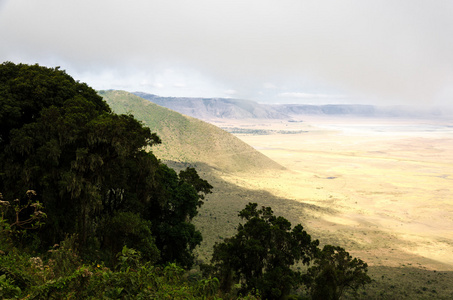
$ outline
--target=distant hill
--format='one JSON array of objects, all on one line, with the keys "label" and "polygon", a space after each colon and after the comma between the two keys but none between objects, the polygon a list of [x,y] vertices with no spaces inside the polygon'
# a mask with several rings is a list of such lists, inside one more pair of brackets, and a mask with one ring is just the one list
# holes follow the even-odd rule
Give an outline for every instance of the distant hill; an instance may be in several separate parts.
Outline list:
[{"label": "distant hill", "polygon": [[166,97],[162,97],[151,94],[136,92],[134,94],[142,98],[164,107],[168,108],[183,114],[189,116],[199,119],[206,120],[222,118],[225,119],[288,119],[289,117],[283,113],[278,111],[273,107],[268,105],[260,104],[255,101],[224,98],[188,98]]},{"label": "distant hill", "polygon": [[296,118],[307,115],[345,116],[360,117],[369,117],[392,118],[436,118],[440,116],[448,117],[450,115],[447,112],[439,108],[433,108],[427,109],[405,106],[381,106],[352,104],[338,104],[316,105],[294,104],[283,104],[279,105],[269,105],[275,110],[283,114]]},{"label": "distant hill", "polygon": [[352,115],[369,116],[373,116],[379,113],[378,109],[374,106],[370,105],[342,105],[338,104],[320,105],[313,105],[291,104],[283,104],[279,105],[269,105],[276,110],[280,112],[289,116],[310,115]]},{"label": "distant hill", "polygon": [[438,109],[433,108],[429,110],[404,106],[381,106],[349,104],[308,105],[304,104],[261,104],[254,101],[224,98],[192,98],[162,97],[141,92],[135,92],[134,94],[142,98],[185,115],[199,119],[209,121],[217,119],[270,119],[287,120],[296,119],[301,120],[305,116],[309,115],[330,116],[338,116],[396,118],[426,118],[451,117],[452,110]]},{"label": "distant hill", "polygon": [[153,147],[152,151],[161,160],[188,163],[193,165],[206,164],[216,169],[229,172],[247,171],[265,169],[284,169],[280,165],[265,156],[231,134],[211,124],[186,116],[143,99],[133,94],[123,91],[111,90],[98,92],[116,113],[131,113],[162,138],[163,144]]}]

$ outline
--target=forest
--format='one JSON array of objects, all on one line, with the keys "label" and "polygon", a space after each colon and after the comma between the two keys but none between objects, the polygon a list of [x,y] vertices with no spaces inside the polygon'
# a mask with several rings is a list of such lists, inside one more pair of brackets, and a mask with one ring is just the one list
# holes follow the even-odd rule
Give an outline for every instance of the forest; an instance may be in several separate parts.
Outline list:
[{"label": "forest", "polygon": [[152,152],[153,146],[166,142],[129,114],[115,114],[97,92],[86,84],[75,80],[63,70],[35,65],[17,64],[6,62],[0,65],[0,295],[4,299],[234,299],[339,299],[347,295],[355,295],[371,280],[367,273],[367,263],[352,257],[343,247],[324,245],[310,236],[299,223],[294,226],[284,217],[274,215],[272,208],[250,203],[238,213],[242,221],[237,227],[237,234],[215,245],[211,261],[207,264],[198,264],[193,251],[204,239],[192,222],[209,194],[216,190],[191,167],[178,172],[161,162]]}]

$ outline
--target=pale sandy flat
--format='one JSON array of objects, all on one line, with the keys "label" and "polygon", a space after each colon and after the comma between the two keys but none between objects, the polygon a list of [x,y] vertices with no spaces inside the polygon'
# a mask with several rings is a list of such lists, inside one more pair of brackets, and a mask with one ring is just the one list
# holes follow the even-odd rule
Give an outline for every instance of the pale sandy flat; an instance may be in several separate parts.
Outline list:
[{"label": "pale sandy flat", "polygon": [[[372,265],[386,265],[391,266],[412,265],[433,269],[453,270],[453,122],[444,121],[360,119],[348,118],[326,118],[312,117],[300,122],[282,122],[254,121],[230,122],[222,126],[258,129],[278,130],[269,135],[235,134],[241,139],[289,170],[281,172],[260,173],[231,178],[224,176],[224,180],[231,180],[248,188],[267,190],[278,196],[311,204],[315,207],[329,208],[328,212],[314,209],[300,219],[316,234],[324,237],[325,242],[341,244],[353,254],[365,259]],[[291,131],[300,131],[294,135]]]}]

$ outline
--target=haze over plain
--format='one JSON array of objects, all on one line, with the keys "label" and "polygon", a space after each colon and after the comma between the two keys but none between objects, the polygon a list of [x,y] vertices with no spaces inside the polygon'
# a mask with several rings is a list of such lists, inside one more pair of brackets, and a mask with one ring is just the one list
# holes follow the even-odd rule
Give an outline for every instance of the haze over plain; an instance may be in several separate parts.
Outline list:
[{"label": "haze over plain", "polygon": [[292,1],[209,1],[205,0],[183,1],[88,1],[66,2],[54,0],[29,1],[17,0],[2,0],[0,4],[0,60],[7,61],[33,63],[49,66],[60,66],[76,78],[98,89],[120,89],[146,92],[164,96],[231,97],[270,103],[309,103],[313,104],[340,103],[395,104],[452,106],[453,84],[453,3],[449,1]]},{"label": "haze over plain", "polygon": [[230,236],[239,210],[248,202],[256,202],[260,205],[268,205],[295,223],[302,223],[323,243],[340,245],[372,266],[401,267],[412,265],[429,270],[453,270],[452,252],[453,244],[452,164],[453,134],[451,121],[431,121],[420,119],[365,117],[360,114],[308,114],[303,116],[303,122],[281,118],[239,118],[247,112],[263,112],[255,107],[247,111],[227,107],[218,99],[207,100],[213,112],[225,112],[213,120],[205,110],[207,121],[233,133],[236,137],[209,124],[180,114],[123,91],[101,91],[100,93],[117,113],[132,112],[136,117],[158,133],[163,141],[162,145],[154,146],[152,150],[158,157],[178,168],[189,165],[195,166],[214,187],[215,193],[209,197],[196,221],[206,239],[199,251],[203,258],[210,255],[208,251],[221,236]]}]

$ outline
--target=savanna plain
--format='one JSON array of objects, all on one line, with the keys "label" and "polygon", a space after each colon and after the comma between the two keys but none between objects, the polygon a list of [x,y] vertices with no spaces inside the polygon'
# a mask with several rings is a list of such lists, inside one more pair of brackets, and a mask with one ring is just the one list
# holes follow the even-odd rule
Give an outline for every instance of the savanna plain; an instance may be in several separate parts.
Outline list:
[{"label": "savanna plain", "polygon": [[453,121],[447,120],[355,118],[309,116],[300,121],[213,120],[212,123],[232,133],[285,168],[281,170],[220,175],[225,182],[241,187],[251,195],[262,194],[263,198],[272,199],[263,204],[271,206],[280,214],[290,216],[292,221],[302,223],[307,230],[322,243],[341,245],[353,255],[366,261],[375,280],[375,286],[383,298],[396,298],[418,294],[422,298],[444,298],[453,297],[451,285],[453,266]]}]

